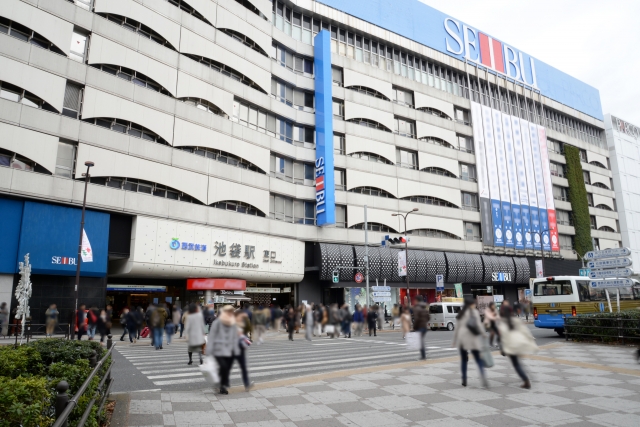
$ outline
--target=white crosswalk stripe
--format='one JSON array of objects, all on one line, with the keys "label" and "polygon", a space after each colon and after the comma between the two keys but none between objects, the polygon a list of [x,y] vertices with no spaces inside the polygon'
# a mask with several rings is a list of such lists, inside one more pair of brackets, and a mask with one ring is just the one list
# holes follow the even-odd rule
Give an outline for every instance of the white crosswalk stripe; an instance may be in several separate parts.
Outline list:
[{"label": "white crosswalk stripe", "polygon": [[[249,374],[252,379],[269,377],[278,378],[342,369],[357,368],[387,363],[398,363],[416,360],[419,355],[417,351],[407,349],[405,342],[396,339],[367,337],[331,339],[326,337],[321,337],[309,342],[299,339],[293,342],[281,340],[269,340],[261,345],[252,345],[248,351]],[[204,379],[198,368],[198,355],[193,355],[194,365],[188,365],[187,346],[185,342],[175,342],[157,351],[151,346],[116,347],[117,351],[131,363],[143,375],[157,386],[167,386],[194,383],[203,383]],[[427,339],[427,350],[429,357],[444,357],[455,354],[456,349],[450,348],[450,340]],[[230,377],[236,381],[240,379],[239,365],[235,364]]]}]

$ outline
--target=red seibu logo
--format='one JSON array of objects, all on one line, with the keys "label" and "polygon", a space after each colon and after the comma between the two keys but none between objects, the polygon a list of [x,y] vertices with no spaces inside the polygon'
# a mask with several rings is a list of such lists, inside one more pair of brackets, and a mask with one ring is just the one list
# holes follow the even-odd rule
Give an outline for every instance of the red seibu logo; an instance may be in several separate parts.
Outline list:
[{"label": "red seibu logo", "polygon": [[56,256],[52,256],[52,264],[63,265],[76,265],[76,258],[66,257]]}]

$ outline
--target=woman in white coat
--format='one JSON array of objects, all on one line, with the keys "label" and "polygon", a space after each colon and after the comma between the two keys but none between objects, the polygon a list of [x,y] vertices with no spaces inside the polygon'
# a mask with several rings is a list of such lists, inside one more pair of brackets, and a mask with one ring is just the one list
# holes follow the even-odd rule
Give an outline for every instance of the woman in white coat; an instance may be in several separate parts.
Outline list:
[{"label": "woman in white coat", "polygon": [[187,365],[192,365],[192,356],[193,352],[197,352],[199,356],[200,364],[203,364],[202,353],[202,348],[205,343],[205,335],[204,318],[197,304],[191,303],[189,306],[189,312],[185,320],[184,334],[187,336],[189,361]]},{"label": "woman in white coat", "polygon": [[465,297],[464,305],[456,317],[457,320],[454,337],[453,346],[458,348],[461,356],[461,364],[462,386],[466,387],[467,383],[467,376],[468,352],[471,352],[478,366],[483,386],[488,388],[488,383],[485,374],[482,360],[480,356],[480,352],[483,348],[484,336],[484,328],[478,311],[476,308],[476,300],[472,297]]},{"label": "woman in white coat", "polygon": [[500,336],[500,341],[503,354],[509,357],[516,371],[524,382],[521,387],[527,389],[531,388],[531,383],[520,363],[518,356],[537,352],[538,348],[534,338],[531,333],[528,327],[524,325],[520,319],[514,316],[513,308],[505,300],[500,309],[501,320],[498,325],[498,329]]}]

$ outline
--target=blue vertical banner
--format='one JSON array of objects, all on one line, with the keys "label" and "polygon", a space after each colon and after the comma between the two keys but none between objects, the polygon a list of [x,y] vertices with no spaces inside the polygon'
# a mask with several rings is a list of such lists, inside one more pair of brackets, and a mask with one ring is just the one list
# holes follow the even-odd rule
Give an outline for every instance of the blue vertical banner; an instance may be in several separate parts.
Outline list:
[{"label": "blue vertical banner", "polygon": [[533,250],[533,244],[531,231],[530,208],[526,169],[525,163],[526,159],[524,152],[521,130],[520,118],[511,115],[512,126],[511,126],[514,151],[514,157],[517,175],[518,194],[521,211],[522,229],[524,240],[524,249]]},{"label": "blue vertical banner", "polygon": [[521,204],[519,192],[517,167],[516,162],[514,140],[512,130],[512,116],[502,113],[503,128],[506,163],[508,173],[509,189],[512,213],[512,224],[514,236],[514,244],[516,250],[524,250],[524,240],[522,219],[521,212]]},{"label": "blue vertical banner", "polygon": [[316,194],[316,224],[320,226],[335,225],[335,195],[334,172],[333,123],[331,53],[331,40],[329,31],[323,30],[315,36],[314,43],[315,92],[316,142],[315,180]]},{"label": "blue vertical banner", "polygon": [[492,109],[491,111],[493,123],[495,149],[500,197],[502,210],[503,228],[505,247],[514,248],[513,218],[511,202],[507,164],[502,116],[500,111]]},{"label": "blue vertical banner", "polygon": [[[496,162],[497,157],[492,119],[492,111],[490,107],[483,105],[481,107],[485,147],[489,185],[489,193],[491,201],[491,206],[493,230],[493,245],[504,247],[505,243],[503,228],[503,215],[498,174],[498,168]],[[510,218],[510,208],[508,213]]]}]

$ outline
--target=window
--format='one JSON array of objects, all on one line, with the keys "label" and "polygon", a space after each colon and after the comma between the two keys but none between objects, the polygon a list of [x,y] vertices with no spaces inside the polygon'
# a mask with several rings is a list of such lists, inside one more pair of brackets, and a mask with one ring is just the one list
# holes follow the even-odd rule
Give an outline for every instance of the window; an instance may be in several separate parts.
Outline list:
[{"label": "window", "polygon": [[6,34],[10,36],[39,47],[56,53],[61,55],[65,55],[65,53],[40,34],[18,23],[0,16],[0,33]]},{"label": "window", "polygon": [[599,231],[611,232],[615,232],[617,231],[608,226],[603,226],[598,228]]},{"label": "window", "polygon": [[271,56],[274,60],[283,67],[287,68],[295,73],[305,75],[310,77],[314,75],[314,70],[313,59],[299,56],[280,45],[274,42],[272,48]]},{"label": "window", "polygon": [[86,10],[90,10],[91,0],[67,0],[72,3],[73,3],[79,7],[80,7]]},{"label": "window", "polygon": [[[389,232],[396,233],[397,231],[383,224],[372,222],[367,222],[367,228],[369,231],[380,232]],[[356,229],[363,230],[365,229],[364,224],[365,223],[359,223],[348,228],[351,229]]]},{"label": "window", "polygon": [[336,205],[335,208],[335,217],[336,225],[335,223],[336,228],[347,228],[347,213],[346,215],[347,210],[346,206],[342,205]]},{"label": "window", "polygon": [[212,207],[229,211],[232,211],[260,217],[265,217],[265,214],[258,209],[253,206],[243,202],[235,201],[219,201],[211,204]]},{"label": "window", "polygon": [[52,106],[30,92],[12,84],[6,82],[0,81],[0,98],[26,105],[30,107],[42,109],[53,112],[57,112]]},{"label": "window", "polygon": [[385,158],[376,154],[367,152],[357,152],[349,154],[350,157],[358,158],[364,160],[373,161],[371,162],[381,163],[389,165],[393,165],[393,163]]},{"label": "window", "polygon": [[114,65],[102,64],[92,64],[91,66],[109,74],[111,74],[120,78],[131,82],[137,86],[144,87],[168,96],[172,96],[166,89],[152,79],[143,74],[131,69]]},{"label": "window", "polygon": [[363,86],[349,86],[348,89],[356,91],[372,97],[379,98],[377,99],[389,100],[386,96],[379,92],[371,88]]},{"label": "window", "polygon": [[349,190],[349,192],[362,194],[380,197],[391,198],[397,198],[384,190],[374,187],[362,186],[364,187],[357,187]]},{"label": "window", "polygon": [[133,192],[137,192],[163,198],[202,205],[200,201],[187,194],[173,188],[159,184],[141,180],[123,177],[91,177],[90,184],[105,186],[112,188]]},{"label": "window", "polygon": [[548,145],[548,151],[560,154],[563,154],[563,146],[561,142],[550,139],[547,139]]},{"label": "window", "polygon": [[276,117],[267,111],[257,108],[252,105],[246,104],[236,100],[233,105],[233,116],[231,120],[239,123],[242,125],[274,137],[276,136]]},{"label": "window", "polygon": [[534,296],[544,296],[567,295],[573,295],[573,290],[571,281],[567,280],[549,280],[545,282],[536,282],[534,285]]},{"label": "window", "polygon": [[185,12],[210,25],[213,25],[208,20],[192,7],[183,0],[165,0],[167,1],[180,9]]},{"label": "window", "polygon": [[297,109],[312,112],[314,111],[314,97],[313,93],[307,92],[296,88],[281,81],[276,79],[272,79],[272,83],[271,96],[284,103]]},{"label": "window", "polygon": [[592,193],[587,193],[587,200],[589,208],[594,206],[593,197]]},{"label": "window", "polygon": [[468,164],[460,163],[460,179],[467,181],[473,182],[477,182],[476,169],[474,165],[472,165]]},{"label": "window", "polygon": [[446,114],[440,110],[428,107],[421,107],[423,108],[418,108],[418,110],[444,119],[451,120],[451,118]]},{"label": "window", "polygon": [[551,175],[559,177],[563,177],[565,176],[564,169],[564,165],[558,163],[552,162],[550,162],[550,171]]},{"label": "window", "polygon": [[572,222],[570,212],[562,210],[556,210],[556,219],[557,223],[562,225],[571,226]]},{"label": "window", "polygon": [[334,169],[334,179],[335,189],[341,191],[346,191],[346,171],[341,169]]},{"label": "window", "polygon": [[597,229],[596,223],[596,219],[595,216],[591,215],[590,218],[590,228],[594,230]]},{"label": "window", "polygon": [[402,149],[396,149],[396,166],[411,169],[417,170],[418,168],[417,154],[418,153]]},{"label": "window", "polygon": [[479,223],[464,222],[465,234],[465,240],[474,241],[482,241],[481,234],[481,228]]},{"label": "window", "polygon": [[13,169],[17,169],[27,171],[34,171],[36,166],[34,162],[27,158],[23,157],[16,153],[8,151],[9,150],[0,149],[0,166],[9,167]]},{"label": "window", "polygon": [[456,176],[447,170],[437,167],[426,167],[428,168],[423,168],[421,171],[433,174],[449,177],[453,178],[457,178]]},{"label": "window", "polygon": [[587,158],[586,150],[582,149],[579,149],[579,155],[581,162],[588,163]]},{"label": "window", "polygon": [[[140,35],[141,36],[152,40],[159,44],[164,46],[175,51],[175,48],[161,35],[145,25],[137,21],[130,18],[115,14],[105,13],[99,13],[97,14],[112,22]],[[82,54],[84,55],[84,50],[82,50]],[[86,37],[84,41],[86,44]]]},{"label": "window", "polygon": [[607,169],[607,167],[601,163],[597,161],[593,161],[588,163],[591,165],[593,165],[602,168]]},{"label": "window", "polygon": [[213,114],[226,118],[228,118],[227,114],[225,113],[214,104],[206,100],[199,98],[189,97],[184,98],[180,98],[180,101],[184,102],[185,104],[190,105],[199,109],[207,112]]},{"label": "window", "polygon": [[[257,9],[250,1],[246,0],[236,0],[236,2],[242,5],[247,9],[252,12],[266,20],[268,20],[268,18]],[[176,1],[174,0],[168,0],[171,1]]]},{"label": "window", "polygon": [[340,119],[344,119],[344,102],[340,100],[336,99],[333,99],[332,105],[334,118],[335,117],[340,118]]},{"label": "window", "polygon": [[590,185],[592,185],[596,187],[610,190],[610,188],[606,185],[600,182],[595,182]]},{"label": "window", "polygon": [[181,150],[224,163],[241,168],[264,174],[266,173],[252,163],[232,154],[221,150],[213,149],[207,147],[189,146],[174,147]]},{"label": "window", "polygon": [[343,73],[342,69],[334,67],[332,67],[332,79],[333,85],[341,87],[343,86]]},{"label": "window", "polygon": [[55,175],[69,178],[73,177],[74,168],[75,164],[75,160],[76,144],[60,141],[58,144],[57,156],[56,160]]},{"label": "window", "polygon": [[187,57],[208,67],[215,71],[220,73],[230,78],[255,89],[262,93],[266,93],[265,91],[248,77],[236,70],[226,65],[209,58],[190,54],[182,54]]},{"label": "window", "polygon": [[431,238],[448,239],[461,240],[461,238],[455,235],[441,230],[431,229],[416,229],[412,230],[408,230],[406,234],[414,236],[419,236]]},{"label": "window", "polygon": [[426,142],[432,144],[441,146],[447,148],[451,149],[455,149],[455,147],[449,143],[439,138],[433,137],[422,137],[424,138],[420,138],[420,141]]},{"label": "window", "polygon": [[555,201],[556,200],[565,201],[568,201],[567,188],[554,185],[553,186],[552,190]]},{"label": "window", "polygon": [[355,118],[353,119],[348,120],[348,122],[357,124],[363,126],[380,130],[388,132],[392,131],[380,123],[375,121],[363,118]]},{"label": "window", "polygon": [[454,113],[455,121],[466,125],[470,125],[471,124],[469,111],[468,110],[464,110],[456,107],[455,109],[454,107]]},{"label": "window", "polygon": [[[457,135],[458,142],[459,146],[459,150],[462,151],[470,153],[474,153],[474,149],[473,142],[472,138],[468,136]],[[455,147],[450,147],[453,148]]]},{"label": "window", "polygon": [[585,184],[589,185],[591,184],[590,177],[590,173],[587,171],[583,171],[583,178],[585,182]]},{"label": "window", "polygon": [[67,81],[65,89],[65,94],[63,104],[63,108],[62,115],[76,119],[78,119],[79,115],[81,99],[82,87],[80,85]]},{"label": "window", "polygon": [[461,208],[464,210],[479,211],[479,207],[478,198],[477,194],[472,193],[462,192],[461,194],[462,204]]},{"label": "window", "polygon": [[300,224],[315,225],[315,201],[306,201],[293,199],[285,196],[275,195],[271,194],[270,197],[270,217],[273,219]]},{"label": "window", "polygon": [[[605,293],[605,288],[593,288],[589,286],[589,281],[576,281],[580,298],[580,301],[608,301],[606,291]],[[636,300],[640,299],[640,289],[627,287],[625,288],[618,288],[620,292],[620,300]],[[610,299],[612,298],[611,289],[610,291]]]},{"label": "window", "polygon": [[267,57],[269,56],[257,43],[247,36],[239,32],[226,28],[217,28],[222,32],[230,37],[234,40],[239,42],[253,50]]},{"label": "window", "polygon": [[413,92],[409,90],[401,88],[394,86],[392,90],[393,97],[393,102],[413,108],[414,106]]},{"label": "window", "polygon": [[298,184],[311,186],[315,184],[314,175],[315,169],[314,164],[301,162],[286,158],[276,154],[271,154],[270,163],[270,169],[271,175],[284,180]]},{"label": "window", "polygon": [[607,205],[603,204],[598,204],[600,205],[595,206],[595,208],[601,209],[609,211],[613,211],[613,209]]},{"label": "window", "polygon": [[427,196],[410,196],[401,199],[404,200],[408,200],[415,203],[420,203],[451,208],[457,208],[459,207],[449,202],[435,197]]},{"label": "window", "polygon": [[415,133],[416,126],[414,121],[407,119],[399,117],[394,117],[395,127],[395,133],[399,135],[408,137],[415,138],[416,132]]},{"label": "window", "polygon": [[345,153],[345,136],[341,134],[334,133],[333,139],[334,147],[334,152],[335,154],[344,155]]},{"label": "window", "polygon": [[167,145],[170,145],[163,138],[146,128],[131,122],[119,119],[107,118],[93,118],[85,120],[85,122],[89,123],[115,131],[139,138]]},{"label": "window", "polygon": [[86,46],[88,35],[85,33],[78,30],[74,29],[72,36],[69,57],[70,58],[79,62],[84,63],[86,51]]},{"label": "window", "polygon": [[560,234],[559,237],[559,244],[561,249],[566,250],[572,250],[574,246],[573,241],[573,236]]}]

